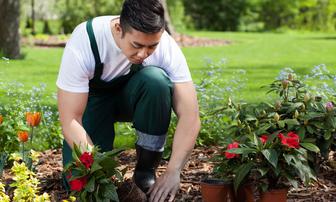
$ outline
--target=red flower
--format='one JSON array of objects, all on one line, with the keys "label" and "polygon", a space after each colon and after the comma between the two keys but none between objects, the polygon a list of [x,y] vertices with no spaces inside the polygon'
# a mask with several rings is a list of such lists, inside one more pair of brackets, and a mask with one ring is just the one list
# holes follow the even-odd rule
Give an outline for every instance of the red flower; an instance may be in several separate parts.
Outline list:
[{"label": "red flower", "polygon": [[91,166],[93,163],[94,162],[92,154],[88,152],[84,152],[80,157],[81,158],[79,158],[82,163],[87,169],[91,168]]},{"label": "red flower", "polygon": [[279,133],[278,136],[280,139],[282,144],[288,146],[290,148],[299,148],[300,146],[299,141],[299,137],[296,133],[292,132],[290,132],[286,135],[288,136],[286,138],[283,134]]},{"label": "red flower", "polygon": [[261,142],[264,144],[267,142],[268,138],[268,136],[266,135],[262,135],[260,138]]},{"label": "red flower", "polygon": [[74,191],[78,191],[78,192],[82,190],[86,185],[87,183],[87,179],[86,177],[82,177],[82,178],[75,179],[69,182],[71,190]]},{"label": "red flower", "polygon": [[[226,151],[225,153],[225,157],[229,159],[234,158],[239,156],[239,154],[231,153]],[[227,150],[234,149],[232,148],[237,148],[239,147],[239,143],[237,142],[233,142],[233,143],[228,145]]]}]

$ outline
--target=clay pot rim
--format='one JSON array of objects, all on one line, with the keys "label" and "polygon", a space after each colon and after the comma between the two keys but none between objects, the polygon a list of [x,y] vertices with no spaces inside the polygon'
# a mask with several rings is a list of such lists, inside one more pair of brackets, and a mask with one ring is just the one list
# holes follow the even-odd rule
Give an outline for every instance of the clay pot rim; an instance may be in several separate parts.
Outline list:
[{"label": "clay pot rim", "polygon": [[215,185],[228,185],[232,184],[232,181],[228,181],[220,179],[211,178],[208,178],[201,180],[200,184]]}]

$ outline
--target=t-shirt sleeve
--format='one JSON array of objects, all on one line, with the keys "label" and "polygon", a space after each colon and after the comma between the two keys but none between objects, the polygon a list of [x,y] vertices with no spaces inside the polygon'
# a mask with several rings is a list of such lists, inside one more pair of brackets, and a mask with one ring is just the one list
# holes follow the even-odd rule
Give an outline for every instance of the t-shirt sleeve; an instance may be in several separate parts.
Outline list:
[{"label": "t-shirt sleeve", "polygon": [[154,57],[151,59],[155,60],[160,61],[159,64],[165,71],[171,80],[172,82],[176,83],[183,82],[187,82],[192,80],[190,72],[187,64],[186,59],[182,52],[180,48],[172,37],[166,32],[164,32],[160,43],[158,48],[159,48],[158,52],[154,53]]},{"label": "t-shirt sleeve", "polygon": [[90,72],[87,67],[90,66],[90,57],[86,51],[88,44],[88,38],[85,32],[85,24],[83,23],[76,27],[76,28],[72,34],[64,50],[62,58],[59,72],[56,84],[60,89],[71,92],[78,93],[84,93],[89,92],[89,85],[88,85],[90,77]]},{"label": "t-shirt sleeve", "polygon": [[88,74],[84,67],[83,60],[79,59],[79,57],[75,50],[74,50],[69,46],[64,49],[64,51],[60,68],[59,73],[56,84],[60,89],[71,92],[78,93],[84,93],[89,92],[89,88],[88,83],[89,81]]}]

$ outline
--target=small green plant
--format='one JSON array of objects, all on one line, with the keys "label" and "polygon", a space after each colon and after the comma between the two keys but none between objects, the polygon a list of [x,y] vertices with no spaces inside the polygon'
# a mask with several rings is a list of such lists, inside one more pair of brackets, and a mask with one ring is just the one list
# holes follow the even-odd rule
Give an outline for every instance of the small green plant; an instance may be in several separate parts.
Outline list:
[{"label": "small green plant", "polygon": [[10,199],[8,195],[6,195],[5,191],[5,187],[3,183],[0,181],[0,201],[5,202],[10,202]]},{"label": "small green plant", "polygon": [[38,190],[39,180],[35,177],[35,173],[29,170],[23,162],[21,163],[14,161],[13,165],[14,166],[10,169],[14,176],[13,178],[14,182],[10,184],[10,186],[15,188],[14,193],[13,201],[39,202],[48,202],[51,200],[50,199],[49,195],[45,193],[41,195],[38,195],[39,189]]}]

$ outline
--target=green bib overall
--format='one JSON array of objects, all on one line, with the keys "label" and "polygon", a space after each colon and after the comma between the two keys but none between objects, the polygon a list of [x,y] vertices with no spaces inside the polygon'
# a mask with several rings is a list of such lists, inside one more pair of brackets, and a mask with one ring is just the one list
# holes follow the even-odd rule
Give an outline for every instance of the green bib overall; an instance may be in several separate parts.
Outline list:
[{"label": "green bib overall", "polygon": [[[100,79],[105,65],[101,62],[92,26],[92,19],[87,22],[87,31],[90,41],[91,48],[95,59],[95,67],[94,76],[89,82],[89,93],[88,102],[82,120],[83,127],[92,140],[94,144],[99,146],[102,151],[107,151],[112,150],[115,135],[114,126],[114,122],[132,122],[138,134],[147,137],[141,141],[145,144],[152,144],[153,148],[162,147],[169,126],[172,106],[172,83],[166,74],[161,68],[154,66],[145,66],[133,64],[129,73],[107,82]],[[63,143],[63,164],[64,166],[72,160],[71,149],[65,140]],[[153,142],[150,137],[155,137]]]}]

